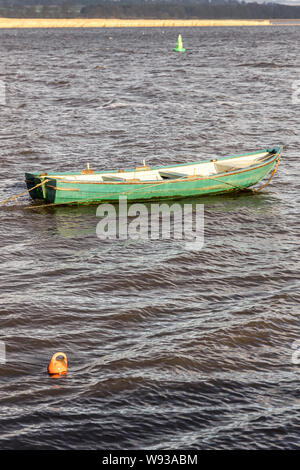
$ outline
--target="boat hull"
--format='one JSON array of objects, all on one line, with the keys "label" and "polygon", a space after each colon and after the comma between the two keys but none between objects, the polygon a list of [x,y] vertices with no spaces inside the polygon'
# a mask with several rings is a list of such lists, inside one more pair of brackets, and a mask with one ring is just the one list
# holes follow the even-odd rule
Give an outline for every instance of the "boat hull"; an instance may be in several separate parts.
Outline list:
[{"label": "boat hull", "polygon": [[[49,203],[59,204],[72,203],[87,203],[113,201],[117,201],[120,197],[125,196],[128,200],[133,201],[171,199],[219,194],[246,189],[256,184],[266,177],[273,169],[280,156],[280,152],[278,148],[278,153],[274,154],[267,162],[259,164],[252,168],[248,168],[211,176],[197,177],[191,177],[183,179],[177,179],[155,182],[151,181],[147,182],[129,182],[70,181],[55,178],[50,175],[40,175],[32,173],[26,173],[26,178],[27,186],[33,199],[41,199]],[[45,180],[47,179],[45,184],[37,188],[32,190],[33,187]]]}]

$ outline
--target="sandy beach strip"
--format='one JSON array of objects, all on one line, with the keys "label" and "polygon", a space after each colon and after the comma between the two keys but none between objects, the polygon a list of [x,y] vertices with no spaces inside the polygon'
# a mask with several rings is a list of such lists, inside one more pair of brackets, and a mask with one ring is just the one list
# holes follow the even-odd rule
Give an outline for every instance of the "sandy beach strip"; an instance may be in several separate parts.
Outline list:
[{"label": "sandy beach strip", "polygon": [[73,19],[59,19],[25,18],[21,19],[15,18],[0,18],[0,28],[69,28],[91,28],[144,27],[198,27],[221,26],[265,26],[271,24],[270,20],[201,20],[193,19],[189,20],[169,19],[168,20],[162,19],[90,19],[77,18]]}]

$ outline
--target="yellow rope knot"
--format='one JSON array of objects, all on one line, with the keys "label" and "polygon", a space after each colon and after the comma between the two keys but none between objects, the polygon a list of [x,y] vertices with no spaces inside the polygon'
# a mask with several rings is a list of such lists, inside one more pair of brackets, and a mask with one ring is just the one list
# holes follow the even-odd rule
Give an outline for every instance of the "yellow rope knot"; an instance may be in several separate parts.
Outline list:
[{"label": "yellow rope knot", "polygon": [[256,193],[260,191],[269,184],[276,172],[278,167],[281,156],[279,153],[277,161],[276,162],[275,166],[269,178],[266,182],[266,183],[262,185],[262,186],[257,189],[252,189],[253,192]]}]

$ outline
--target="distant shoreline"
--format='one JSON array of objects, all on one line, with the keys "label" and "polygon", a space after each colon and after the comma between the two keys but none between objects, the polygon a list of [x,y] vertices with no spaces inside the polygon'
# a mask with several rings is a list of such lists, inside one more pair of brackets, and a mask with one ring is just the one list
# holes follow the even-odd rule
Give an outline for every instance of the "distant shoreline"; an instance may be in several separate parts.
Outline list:
[{"label": "distant shoreline", "polygon": [[112,28],[135,27],[200,27],[233,26],[269,26],[282,25],[286,26],[291,25],[300,25],[300,20],[284,20],[280,19],[256,20],[241,20],[231,19],[223,20],[219,19],[213,20],[205,20],[189,19],[185,20],[175,19],[100,19],[96,18],[92,19],[77,18],[67,19],[39,18],[0,18],[0,28]]},{"label": "distant shoreline", "polygon": [[63,28],[67,27],[74,28],[83,28],[87,27],[91,28],[130,27],[185,27],[192,26],[196,27],[221,26],[248,26],[271,25],[270,20],[201,20],[193,19],[189,20],[169,19],[89,19],[79,18],[65,19],[19,18],[0,18],[0,28]]}]

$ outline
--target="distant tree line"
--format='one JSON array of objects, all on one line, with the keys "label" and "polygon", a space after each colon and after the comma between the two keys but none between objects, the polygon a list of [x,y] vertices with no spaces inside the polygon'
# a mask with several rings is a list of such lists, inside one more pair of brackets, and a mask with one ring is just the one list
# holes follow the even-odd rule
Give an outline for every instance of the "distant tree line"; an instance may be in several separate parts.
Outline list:
[{"label": "distant tree line", "polygon": [[236,1],[224,2],[203,2],[199,4],[167,3],[148,3],[142,4],[136,3],[124,4],[115,2],[84,6],[81,10],[82,16],[93,18],[97,17],[102,18],[152,18],[175,19],[258,19],[281,18],[291,19],[292,18],[300,18],[300,7],[273,3],[268,4],[248,3],[240,3]]},{"label": "distant tree line", "polygon": [[122,0],[118,1],[104,0],[0,0],[0,17],[43,18],[114,18],[129,19],[133,18],[166,19],[278,19],[291,19],[300,18],[300,7],[275,3],[269,3],[259,4],[255,2],[248,3],[235,0],[187,0],[183,1],[179,0],[152,1]]}]

